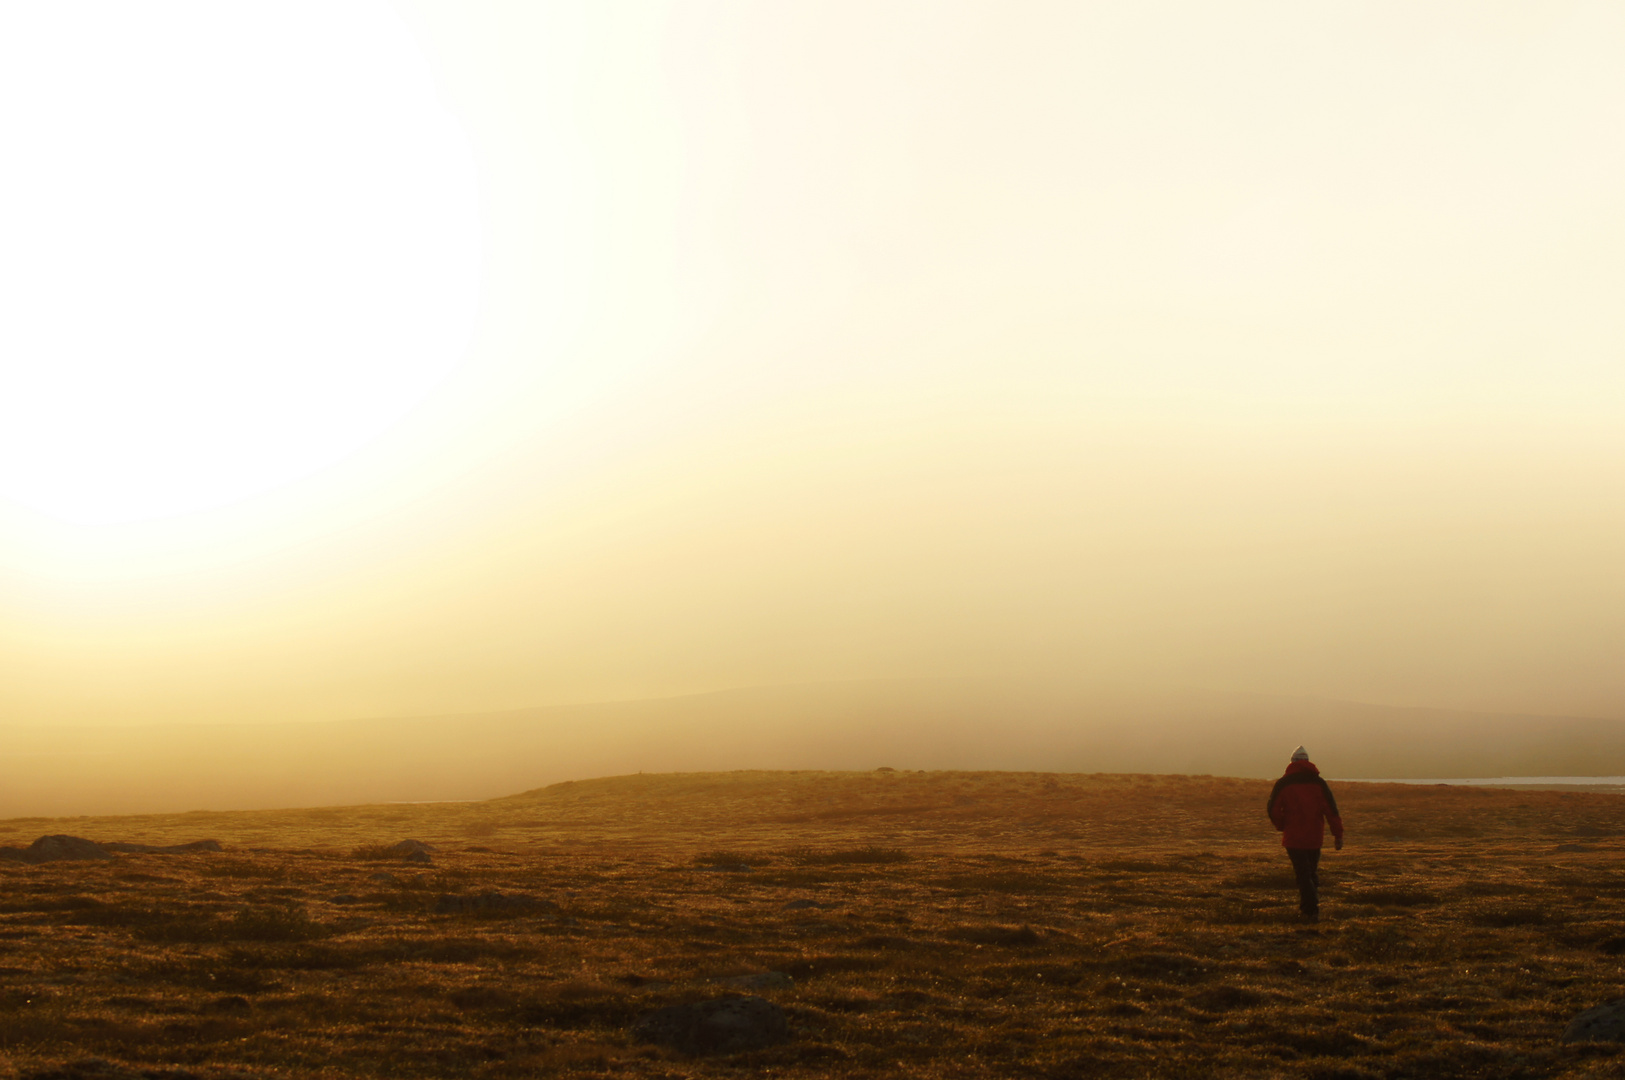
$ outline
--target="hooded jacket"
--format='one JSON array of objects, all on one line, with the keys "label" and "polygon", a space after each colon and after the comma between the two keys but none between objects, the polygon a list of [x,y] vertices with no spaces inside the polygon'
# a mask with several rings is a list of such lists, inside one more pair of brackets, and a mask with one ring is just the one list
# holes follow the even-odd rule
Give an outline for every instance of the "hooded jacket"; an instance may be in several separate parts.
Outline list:
[{"label": "hooded jacket", "polygon": [[1344,830],[1335,800],[1329,788],[1313,764],[1306,760],[1291,762],[1272,790],[1267,807],[1270,820],[1282,834],[1282,846],[1293,849],[1319,849],[1323,846],[1325,825],[1329,824],[1334,838],[1342,838]]}]

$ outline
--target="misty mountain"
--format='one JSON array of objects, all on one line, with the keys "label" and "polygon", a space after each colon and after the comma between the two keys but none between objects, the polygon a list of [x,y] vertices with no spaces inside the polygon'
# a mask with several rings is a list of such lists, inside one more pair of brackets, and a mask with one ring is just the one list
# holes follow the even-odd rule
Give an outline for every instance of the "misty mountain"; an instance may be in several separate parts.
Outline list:
[{"label": "misty mountain", "polygon": [[1293,746],[1304,742],[1330,779],[1625,774],[1625,722],[1592,718],[1526,716],[1216,693],[1135,694],[1010,682],[937,680],[756,687],[664,699],[553,706],[495,713],[314,723],[0,729],[0,750],[9,775],[0,795],[0,814],[45,816],[485,799],[572,779],[628,773],[744,769],[897,769],[1182,773],[1266,778],[1278,774]]}]

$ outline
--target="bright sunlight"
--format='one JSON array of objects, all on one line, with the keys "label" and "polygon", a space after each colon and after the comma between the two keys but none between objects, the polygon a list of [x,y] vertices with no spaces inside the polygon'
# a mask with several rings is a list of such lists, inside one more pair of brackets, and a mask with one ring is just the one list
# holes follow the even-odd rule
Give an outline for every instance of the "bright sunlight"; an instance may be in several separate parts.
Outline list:
[{"label": "bright sunlight", "polygon": [[379,436],[425,399],[461,359],[473,333],[480,281],[479,219],[473,154],[408,30],[382,0],[221,4],[205,2],[15,4],[0,9],[0,143],[8,166],[0,176],[0,297],[0,497],[57,520],[104,525],[179,515],[235,503],[331,466]]}]

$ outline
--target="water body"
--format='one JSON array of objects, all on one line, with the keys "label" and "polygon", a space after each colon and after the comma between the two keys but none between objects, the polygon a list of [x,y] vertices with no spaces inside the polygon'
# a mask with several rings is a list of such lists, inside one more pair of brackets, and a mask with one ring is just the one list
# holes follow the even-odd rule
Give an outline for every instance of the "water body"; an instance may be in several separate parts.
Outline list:
[{"label": "water body", "polygon": [[1445,785],[1535,789],[1585,788],[1625,791],[1625,776],[1510,776],[1482,778],[1437,778],[1427,779],[1405,778],[1351,778],[1347,782],[1408,784],[1413,785]]}]

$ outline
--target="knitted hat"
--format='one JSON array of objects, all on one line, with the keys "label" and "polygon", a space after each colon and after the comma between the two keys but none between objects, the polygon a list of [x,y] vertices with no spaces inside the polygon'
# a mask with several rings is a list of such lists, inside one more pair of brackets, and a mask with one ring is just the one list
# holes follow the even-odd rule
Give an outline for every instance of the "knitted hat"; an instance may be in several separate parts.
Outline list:
[{"label": "knitted hat", "polygon": [[1291,753],[1291,761],[1295,762],[1302,761],[1308,761],[1309,757],[1308,753],[1304,746],[1300,745]]}]

